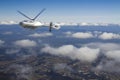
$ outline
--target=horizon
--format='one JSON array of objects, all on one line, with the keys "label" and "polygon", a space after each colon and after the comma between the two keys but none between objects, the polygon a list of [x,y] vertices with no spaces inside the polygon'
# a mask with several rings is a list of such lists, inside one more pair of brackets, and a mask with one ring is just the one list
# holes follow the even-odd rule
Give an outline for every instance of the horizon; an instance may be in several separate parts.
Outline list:
[{"label": "horizon", "polygon": [[[96,23],[90,22],[92,23],[88,22],[55,22],[53,23],[58,24],[62,26],[110,26],[115,25],[120,26],[120,23],[98,23],[94,22]],[[21,22],[18,21],[0,21],[0,25],[17,25]],[[45,25],[49,25],[50,22],[40,22],[43,23]]]}]

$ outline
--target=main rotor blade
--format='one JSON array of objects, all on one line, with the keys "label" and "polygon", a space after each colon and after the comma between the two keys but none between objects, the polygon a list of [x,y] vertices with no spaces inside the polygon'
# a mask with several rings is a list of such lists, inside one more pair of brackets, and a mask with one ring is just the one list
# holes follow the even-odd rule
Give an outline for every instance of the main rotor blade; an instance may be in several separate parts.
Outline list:
[{"label": "main rotor blade", "polygon": [[33,20],[31,18],[27,16],[23,13],[19,11],[17,12],[19,13],[25,17],[31,20]]},{"label": "main rotor blade", "polygon": [[33,18],[32,20],[35,20],[39,15],[43,13],[46,9],[45,8],[41,10],[39,14],[38,12],[38,15]]}]

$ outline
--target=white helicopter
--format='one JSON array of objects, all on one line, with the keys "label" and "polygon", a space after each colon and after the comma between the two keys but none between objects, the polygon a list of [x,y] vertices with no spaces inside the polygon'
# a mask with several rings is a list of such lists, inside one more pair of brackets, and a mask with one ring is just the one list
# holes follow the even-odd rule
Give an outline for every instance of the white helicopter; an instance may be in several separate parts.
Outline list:
[{"label": "white helicopter", "polygon": [[[30,20],[25,20],[19,23],[22,27],[27,28],[29,28],[34,29],[34,28],[46,26],[47,25],[40,23],[42,22],[36,21],[36,20],[38,16],[46,10],[45,8],[41,10],[40,13],[39,13],[33,18],[31,18],[27,16],[23,13],[20,11],[18,11],[19,13],[28,19]],[[53,27],[55,29],[60,29],[60,25],[58,24],[53,24],[51,21],[49,25],[48,25],[50,33]]]}]

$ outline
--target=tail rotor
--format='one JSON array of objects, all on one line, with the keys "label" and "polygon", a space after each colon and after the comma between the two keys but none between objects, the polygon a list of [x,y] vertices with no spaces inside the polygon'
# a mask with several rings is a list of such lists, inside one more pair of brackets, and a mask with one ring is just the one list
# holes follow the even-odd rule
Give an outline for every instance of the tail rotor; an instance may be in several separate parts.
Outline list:
[{"label": "tail rotor", "polygon": [[60,29],[60,25],[58,24],[54,24],[51,22],[50,21],[49,28],[50,33],[52,31],[52,27],[54,29],[58,29],[56,30]]},{"label": "tail rotor", "polygon": [[51,21],[49,27],[49,32],[53,31],[52,30],[53,23]]}]

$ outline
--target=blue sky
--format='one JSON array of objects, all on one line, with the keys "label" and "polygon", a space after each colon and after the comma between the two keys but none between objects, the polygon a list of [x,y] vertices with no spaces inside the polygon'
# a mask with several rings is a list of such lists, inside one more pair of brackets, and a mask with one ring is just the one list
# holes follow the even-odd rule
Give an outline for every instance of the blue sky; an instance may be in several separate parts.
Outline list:
[{"label": "blue sky", "polygon": [[88,22],[95,23],[93,22],[104,23],[120,23],[120,0],[0,0],[0,21],[10,21],[8,20],[20,21],[25,19],[27,18],[22,17],[18,12],[17,14],[17,10],[19,10],[31,17],[34,17],[41,9],[46,8],[46,11],[37,19],[44,22],[51,22],[49,21],[58,22]]}]

